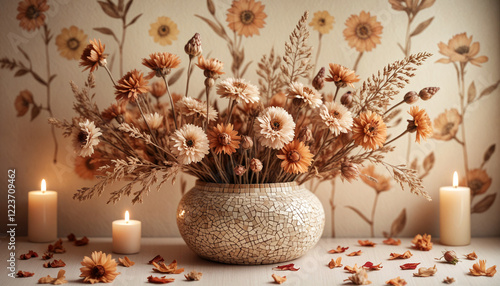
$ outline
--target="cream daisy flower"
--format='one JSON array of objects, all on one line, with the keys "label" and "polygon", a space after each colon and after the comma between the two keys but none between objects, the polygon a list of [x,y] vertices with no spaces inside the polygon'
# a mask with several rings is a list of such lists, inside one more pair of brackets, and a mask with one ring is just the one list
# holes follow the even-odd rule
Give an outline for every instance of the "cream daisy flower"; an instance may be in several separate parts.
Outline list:
[{"label": "cream daisy flower", "polygon": [[95,127],[94,122],[90,122],[87,118],[86,122],[79,123],[80,128],[76,134],[74,141],[74,146],[77,151],[78,156],[84,157],[91,156],[94,152],[94,146],[98,145],[100,141],[98,137],[102,135],[99,128]]},{"label": "cream daisy flower", "polygon": [[280,149],[293,140],[294,136],[295,124],[291,115],[284,109],[280,107],[267,107],[259,117],[257,117],[254,126],[255,132],[259,138],[259,142],[264,146],[276,149]]},{"label": "cream daisy flower", "polygon": [[199,162],[209,153],[209,141],[206,134],[201,127],[196,126],[192,124],[186,124],[178,130],[170,137],[171,143],[170,149],[173,154],[177,156],[177,159],[180,164],[189,164]]},{"label": "cream daisy flower", "polygon": [[259,91],[256,86],[246,82],[242,79],[228,78],[221,82],[217,86],[217,93],[223,98],[227,98],[235,100],[239,103],[243,102],[248,103],[255,103],[259,101]]},{"label": "cream daisy flower", "polygon": [[[198,117],[207,118],[207,111],[206,102],[202,101],[189,97],[184,97],[177,102],[177,107],[182,115],[187,116],[193,116]],[[208,116],[209,121],[214,121],[218,118],[218,114],[216,110],[211,106],[209,108]]]},{"label": "cream daisy flower", "polygon": [[340,133],[347,133],[352,128],[353,120],[351,113],[347,108],[340,104],[333,102],[327,102],[321,106],[320,113],[320,117],[324,124],[329,128],[332,133],[336,136],[340,135]]},{"label": "cream daisy flower", "polygon": [[111,254],[106,255],[106,253],[94,251],[90,257],[85,256],[82,262],[81,261],[82,268],[80,268],[81,273],[80,277],[84,277],[83,282],[89,282],[92,284],[101,282],[108,283],[112,282],[120,273],[116,272],[117,266],[116,260],[112,258]]},{"label": "cream daisy flower", "polygon": [[147,114],[144,116],[149,127],[154,130],[159,128],[162,125],[164,117],[156,112],[153,114]]},{"label": "cream daisy flower", "polygon": [[293,103],[299,106],[306,105],[311,108],[316,108],[320,106],[322,102],[321,96],[313,87],[307,86],[299,82],[292,82],[289,87],[288,92],[288,96],[294,98]]}]

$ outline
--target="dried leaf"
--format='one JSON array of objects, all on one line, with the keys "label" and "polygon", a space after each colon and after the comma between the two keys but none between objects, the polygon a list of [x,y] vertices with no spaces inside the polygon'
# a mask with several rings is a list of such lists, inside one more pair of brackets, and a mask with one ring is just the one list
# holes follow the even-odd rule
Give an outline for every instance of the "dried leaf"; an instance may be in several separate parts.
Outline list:
[{"label": "dried leaf", "polygon": [[288,270],[293,271],[297,271],[301,268],[295,268],[293,263],[290,264],[279,266],[272,268],[272,270],[278,270],[283,271]]},{"label": "dried leaf", "polygon": [[332,249],[328,251],[328,253],[333,254],[338,253],[342,253],[346,251],[346,250],[350,248],[348,247],[341,247],[339,244],[336,249]]},{"label": "dried leaf", "polygon": [[363,253],[361,252],[363,251],[359,250],[348,254],[345,255],[349,256],[359,256]]},{"label": "dried leaf", "polygon": [[43,264],[43,267],[48,268],[55,268],[64,267],[67,265],[61,260],[63,259],[57,260],[50,262],[49,261]]},{"label": "dried leaf", "polygon": [[412,270],[416,269],[416,267],[421,263],[407,263],[399,266],[403,270]]},{"label": "dried leaf", "polygon": [[197,17],[201,19],[208,24],[217,35],[223,38],[227,37],[224,30],[218,25],[212,21],[206,18],[199,15],[194,15]]},{"label": "dried leaf", "polygon": [[34,273],[25,271],[18,271],[17,273],[17,277],[21,278],[22,277],[30,277],[34,276]]},{"label": "dried leaf", "polygon": [[153,259],[148,262],[148,264],[153,264],[153,262],[157,262],[156,263],[160,262],[164,262],[164,260],[162,256],[158,255],[156,255]]},{"label": "dried leaf", "polygon": [[376,244],[373,242],[369,240],[363,240],[365,241],[359,240],[358,239],[358,243],[362,246],[365,246],[374,247]]},{"label": "dried leaf", "polygon": [[134,24],[142,15],[142,14],[143,13],[139,14],[132,19],[126,26],[127,27]]},{"label": "dried leaf", "polygon": [[389,239],[383,240],[383,242],[384,244],[389,245],[393,245],[397,246],[401,244],[401,240],[399,239],[396,240],[392,238],[387,238]]},{"label": "dried leaf", "polygon": [[404,208],[393,222],[391,226],[390,237],[396,237],[404,228],[406,224],[406,208]]},{"label": "dried leaf", "polygon": [[353,267],[351,267],[347,265],[344,268],[344,270],[348,271],[350,273],[356,273],[361,269],[357,267],[357,263],[356,265],[355,263]]},{"label": "dried leaf", "polygon": [[31,110],[31,118],[30,120],[32,121],[40,114],[41,108],[35,104],[33,104],[33,106]]},{"label": "dried leaf", "polygon": [[71,242],[75,241],[76,240],[76,236],[72,233],[70,233],[67,237],[68,241]]},{"label": "dried leaf", "polygon": [[489,95],[491,93],[497,88],[500,83],[500,80],[498,81],[494,84],[490,86],[485,89],[480,93],[479,98],[483,96]]},{"label": "dried leaf", "polygon": [[19,69],[14,75],[14,77],[17,77],[22,76],[28,73],[29,71],[25,69]]},{"label": "dried leaf", "polygon": [[113,38],[118,42],[118,40],[116,36],[112,30],[106,27],[97,27],[99,28],[95,28],[93,29],[101,33],[106,35],[110,35],[114,37]]},{"label": "dried leaf", "polygon": [[421,22],[410,35],[410,37],[416,36],[417,35],[424,31],[431,23],[434,18],[433,16],[425,21]]},{"label": "dried leaf", "polygon": [[202,276],[202,273],[194,270],[185,275],[185,278],[189,281],[197,281],[201,280]]},{"label": "dried leaf", "polygon": [[419,234],[417,234],[412,241],[412,243],[415,245],[411,246],[415,249],[423,251],[428,251],[432,249],[433,244],[431,241],[431,235],[425,234],[423,236]]},{"label": "dried leaf", "polygon": [[75,240],[74,243],[75,246],[83,246],[88,244],[89,243],[89,239],[85,236],[83,238],[79,240]]},{"label": "dried leaf", "polygon": [[124,266],[126,267],[130,267],[134,265],[136,263],[132,261],[126,256],[122,259],[123,258],[118,258],[119,262]]},{"label": "dried leaf", "polygon": [[413,276],[416,277],[428,277],[432,276],[437,272],[437,268],[435,264],[433,267],[429,267],[429,268],[422,267],[418,269],[418,273],[414,273]]},{"label": "dried leaf", "polygon": [[397,277],[385,282],[386,284],[396,286],[402,286],[407,285],[407,282],[403,279],[398,276],[399,277]]},{"label": "dried leaf", "polygon": [[491,157],[494,153],[496,145],[497,144],[492,144],[487,150],[484,155],[483,158],[483,162],[481,167],[484,166],[485,163],[488,162]]},{"label": "dried leaf", "polygon": [[485,276],[492,277],[495,275],[496,271],[496,265],[493,266],[487,269],[486,268],[486,261],[484,260],[478,260],[480,261],[474,264],[472,269],[468,269],[470,270],[470,274],[476,276]]},{"label": "dried leaf", "polygon": [[433,167],[434,166],[435,158],[434,152],[432,152],[428,155],[427,155],[423,162],[423,167],[426,172],[430,172],[430,171]]},{"label": "dried leaf", "polygon": [[495,193],[487,196],[477,203],[474,206],[471,211],[471,213],[482,213],[486,211],[491,207],[495,200],[497,193]]},{"label": "dried leaf", "polygon": [[168,82],[169,86],[171,86],[181,77],[184,70],[184,68],[181,69],[176,72],[171,76],[169,77]]},{"label": "dried leaf", "polygon": [[[125,6],[124,13],[124,15],[128,15],[127,14],[133,2],[133,0],[129,0]],[[121,12],[121,9],[120,10]]]},{"label": "dried leaf", "polygon": [[476,87],[474,82],[473,80],[468,89],[467,100],[468,105],[469,103],[473,102],[476,96],[477,90],[476,92]]},{"label": "dried leaf", "polygon": [[447,276],[446,279],[443,280],[443,283],[447,284],[451,284],[455,282],[456,282],[454,278],[450,277]]},{"label": "dried leaf", "polygon": [[272,274],[272,278],[274,279],[275,283],[280,284],[284,283],[286,280],[286,276],[284,276],[282,277],[275,274]]},{"label": "dried leaf", "polygon": [[332,259],[331,260],[328,265],[330,269],[332,269],[338,267],[342,267],[343,265],[341,263],[342,257],[338,257],[336,260]]},{"label": "dried leaf", "polygon": [[348,208],[352,210],[358,214],[363,220],[369,224],[371,224],[371,221],[362,213],[357,208],[350,206],[346,206],[346,208]]},{"label": "dried leaf", "polygon": [[390,256],[389,260],[398,259],[406,259],[410,258],[413,255],[409,250],[407,251],[402,254],[395,253],[391,253]]},{"label": "dried leaf", "polygon": [[38,257],[38,254],[32,250],[29,250],[29,252],[25,254],[21,254],[20,256],[20,260],[27,260],[34,257]]},{"label": "dried leaf", "polygon": [[383,268],[383,267],[380,263],[376,265],[375,265],[371,262],[367,261],[369,262],[367,262],[361,267],[367,270],[379,270]]},{"label": "dried leaf", "polygon": [[175,279],[173,278],[166,278],[166,276],[159,277],[155,277],[151,275],[147,278],[149,283],[162,284],[170,283],[175,281]]},{"label": "dried leaf", "polygon": [[121,17],[119,12],[116,6],[112,3],[100,1],[98,1],[103,11],[104,12],[109,16],[113,18],[120,19]]},{"label": "dried leaf", "polygon": [[474,260],[478,258],[477,254],[473,251],[473,252],[463,256],[467,257],[465,258],[469,260]]},{"label": "dried leaf", "polygon": [[207,0],[207,7],[209,11],[212,15],[215,15],[215,7],[212,1],[213,0]]},{"label": "dried leaf", "polygon": [[156,267],[152,269],[157,272],[171,274],[179,274],[183,272],[184,272],[184,268],[181,268],[177,269],[177,261],[175,260],[173,260],[173,262],[167,266],[164,262],[158,262],[160,263],[152,262],[152,264]]}]

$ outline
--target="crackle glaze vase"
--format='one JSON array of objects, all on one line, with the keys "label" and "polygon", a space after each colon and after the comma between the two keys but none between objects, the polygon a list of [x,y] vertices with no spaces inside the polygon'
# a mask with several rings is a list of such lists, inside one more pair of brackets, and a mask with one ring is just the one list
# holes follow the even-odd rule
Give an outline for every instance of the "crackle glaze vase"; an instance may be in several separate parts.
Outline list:
[{"label": "crackle glaze vase", "polygon": [[182,197],[177,210],[177,225],[182,236],[187,245],[198,255],[209,260],[231,264],[270,264],[283,262],[295,259],[303,255],[317,243],[323,232],[325,217],[322,205],[318,198],[308,190],[294,182],[284,183],[258,184],[220,184],[197,181],[195,186]]}]

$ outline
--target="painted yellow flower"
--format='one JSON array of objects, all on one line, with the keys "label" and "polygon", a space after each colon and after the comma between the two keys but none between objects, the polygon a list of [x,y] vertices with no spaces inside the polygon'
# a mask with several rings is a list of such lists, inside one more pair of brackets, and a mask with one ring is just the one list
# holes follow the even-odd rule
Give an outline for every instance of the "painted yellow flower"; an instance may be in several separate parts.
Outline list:
[{"label": "painted yellow flower", "polygon": [[63,28],[60,33],[56,38],[55,42],[59,52],[61,56],[70,60],[79,60],[86,46],[87,36],[84,31],[75,26],[71,26],[70,28]]},{"label": "painted yellow flower", "polygon": [[381,43],[380,38],[383,28],[380,22],[376,21],[376,16],[371,16],[369,12],[362,11],[359,15],[352,15],[345,21],[346,28],[343,32],[345,38],[348,42],[349,46],[356,49],[358,52],[371,51],[376,45]]},{"label": "painted yellow flower", "polygon": [[226,21],[229,23],[229,28],[240,35],[244,35],[246,37],[250,37],[254,35],[259,35],[259,29],[264,27],[265,22],[264,19],[268,16],[263,11],[266,5],[262,5],[260,1],[255,2],[254,0],[240,0],[238,1],[233,1],[231,7],[227,10],[228,12]]},{"label": "painted yellow flower", "polygon": [[154,42],[158,43],[163,46],[170,45],[176,40],[179,33],[177,26],[177,24],[167,17],[162,16],[158,18],[157,22],[150,24],[149,35],[154,38]]},{"label": "painted yellow flower", "polygon": [[309,24],[309,26],[312,26],[314,30],[318,31],[321,35],[329,33],[333,28],[333,24],[335,23],[335,18],[331,15],[330,15],[328,11],[318,11],[314,13],[314,16],[312,20]]}]

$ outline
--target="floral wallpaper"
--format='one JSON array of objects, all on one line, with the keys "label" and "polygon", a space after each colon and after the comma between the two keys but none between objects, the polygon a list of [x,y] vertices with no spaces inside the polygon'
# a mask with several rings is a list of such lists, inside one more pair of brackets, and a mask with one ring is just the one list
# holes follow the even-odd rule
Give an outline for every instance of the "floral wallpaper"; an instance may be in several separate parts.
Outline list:
[{"label": "floral wallpaper", "polygon": [[[21,234],[26,234],[27,191],[38,189],[42,178],[47,179],[49,188],[59,192],[59,235],[73,234],[108,237],[111,233],[111,223],[129,209],[134,217],[143,221],[143,236],[178,236],[174,214],[179,199],[195,182],[189,175],[179,175],[175,184],[150,193],[143,203],[134,205],[126,198],[109,206],[103,197],[80,203],[71,198],[77,189],[94,184],[93,178],[105,163],[96,152],[91,156],[76,150],[72,141],[48,123],[48,117],[72,118],[72,87],[83,85],[90,70],[95,76],[96,94],[91,95],[100,103],[111,104],[115,98],[108,76],[119,78],[134,69],[140,69],[140,61],[152,52],[165,51],[183,56],[189,40],[202,43],[203,54],[217,57],[225,63],[227,75],[258,83],[262,99],[271,102],[285,101],[285,94],[275,93],[279,80],[275,70],[286,57],[288,36],[304,12],[308,10],[309,44],[314,47],[310,52],[311,62],[304,61],[296,70],[312,82],[336,63],[353,69],[362,80],[343,87],[325,87],[321,91],[325,98],[341,98],[342,105],[349,105],[349,93],[360,87],[361,83],[389,63],[419,52],[428,52],[434,55],[415,71],[416,75],[396,98],[399,103],[394,110],[394,125],[402,131],[387,140],[397,140],[397,151],[388,158],[395,164],[405,164],[415,169],[432,198],[430,202],[401,189],[385,168],[368,165],[362,166],[360,180],[345,180],[339,176],[313,179],[306,185],[323,203],[327,218],[324,236],[352,236],[377,237],[412,236],[416,233],[428,233],[439,237],[439,187],[450,185],[453,171],[458,171],[462,184],[471,187],[473,236],[500,236],[500,205],[498,201],[500,166],[496,143],[500,142],[500,117],[498,113],[500,90],[499,18],[500,3],[494,0],[474,1],[433,0],[323,1],[248,0],[168,1],[107,0],[94,1],[58,0],[23,0],[4,3],[0,17],[3,48],[0,53],[0,88],[4,102],[1,114],[2,137],[0,141],[2,173],[16,169],[16,214]],[[175,72],[168,82],[174,99],[189,92],[200,98],[203,94],[203,75],[192,69],[195,58],[189,56],[189,64]],[[419,99],[430,118],[427,127],[418,129],[417,144],[405,128],[407,112],[415,118],[423,115],[422,110],[407,106]],[[149,91],[158,104],[167,91],[162,81],[152,81]],[[88,44],[94,45],[94,54],[85,55],[99,60],[89,63],[80,57]],[[192,82],[190,90],[174,83],[187,80]],[[379,144],[376,137],[373,142],[359,144]],[[6,214],[6,205],[2,204],[0,209]],[[116,106],[108,112],[120,112]],[[107,64],[95,64],[104,59]]]}]

